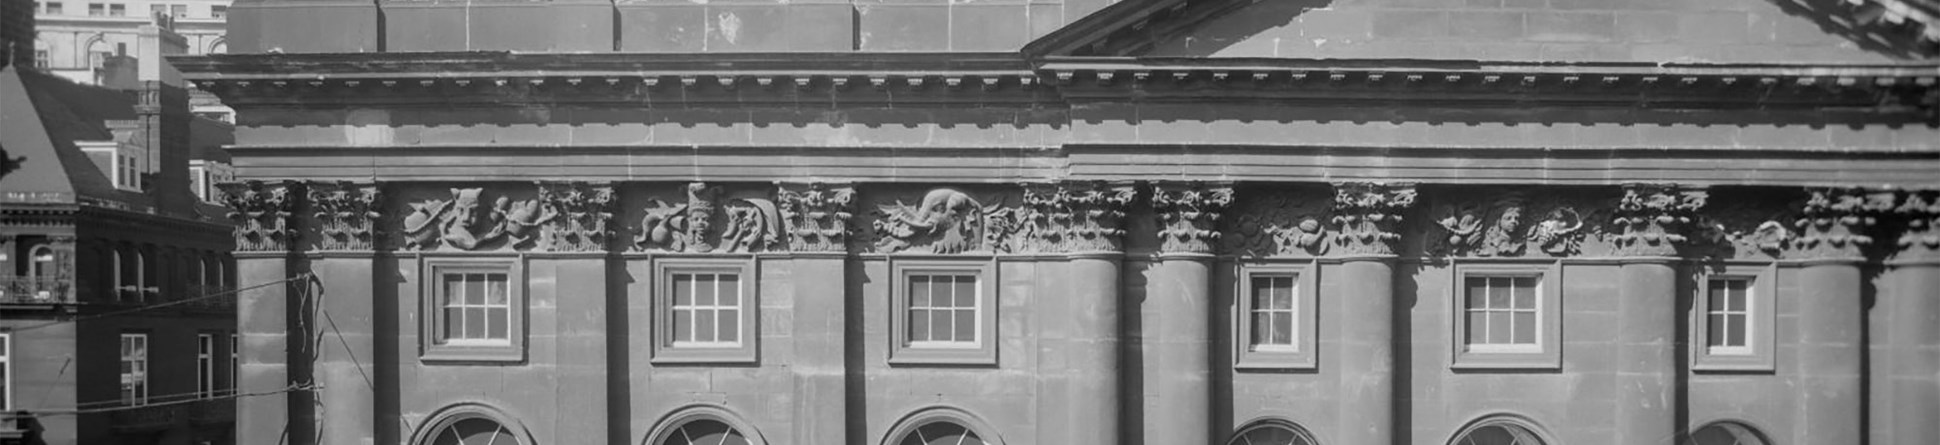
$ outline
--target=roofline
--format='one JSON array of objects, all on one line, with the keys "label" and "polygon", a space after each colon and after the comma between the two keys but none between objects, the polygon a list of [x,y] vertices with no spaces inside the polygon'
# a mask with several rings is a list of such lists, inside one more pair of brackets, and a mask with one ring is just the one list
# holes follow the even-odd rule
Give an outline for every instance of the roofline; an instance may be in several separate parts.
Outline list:
[{"label": "roofline", "polygon": [[961,53],[818,53],[596,53],[538,54],[497,51],[470,51],[466,52],[415,52],[284,54],[279,53],[170,56],[169,61],[190,80],[237,80],[262,79],[309,80],[328,78],[343,79],[411,77],[415,75],[436,74],[428,77],[484,77],[488,78],[640,76],[715,73],[734,73],[744,75],[825,75],[891,73],[1025,74],[1032,66],[1021,52]]}]

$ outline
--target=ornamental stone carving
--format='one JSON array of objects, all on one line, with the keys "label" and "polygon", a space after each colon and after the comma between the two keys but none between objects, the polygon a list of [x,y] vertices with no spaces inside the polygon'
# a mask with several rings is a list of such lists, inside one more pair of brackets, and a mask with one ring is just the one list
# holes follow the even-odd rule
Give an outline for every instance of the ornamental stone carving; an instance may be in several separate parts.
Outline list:
[{"label": "ornamental stone carving", "polygon": [[908,250],[926,250],[931,253],[950,254],[970,251],[999,250],[998,246],[987,242],[997,238],[987,236],[986,231],[993,210],[968,194],[954,189],[940,188],[929,191],[915,206],[899,201],[879,206],[873,226],[877,234],[876,248],[881,252],[892,253]]},{"label": "ornamental stone carving", "polygon": [[783,229],[778,207],[772,200],[760,198],[730,199],[724,210],[728,220],[721,234],[721,249],[727,252],[744,253],[773,251],[782,247]]},{"label": "ornamental stone carving", "polygon": [[993,230],[1009,243],[1008,251],[1021,253],[1122,252],[1124,231],[1121,225],[1125,208],[1136,197],[1136,189],[1128,183],[1078,182],[1024,184],[1022,206],[1001,211],[994,218],[1002,221],[994,222],[986,230]]},{"label": "ornamental stone carving", "polygon": [[219,185],[223,192],[223,200],[230,210],[226,215],[235,222],[232,232],[235,238],[235,251],[243,252],[258,251],[284,251],[289,249],[295,233],[290,223],[290,217],[296,209],[297,201],[292,194],[302,186],[294,181],[267,185],[258,180],[239,183],[225,183]]},{"label": "ornamental stone carving", "polygon": [[707,240],[711,226],[711,221],[721,190],[701,182],[695,182],[685,185],[686,202],[676,204],[656,201],[653,207],[648,208],[642,220],[639,234],[634,238],[636,250],[657,250],[675,252],[706,252],[714,250],[714,245]]},{"label": "ornamental stone carving", "polygon": [[612,231],[608,224],[613,215],[612,206],[615,201],[615,192],[611,186],[575,182],[571,183],[542,183],[538,184],[540,200],[543,208],[553,215],[545,220],[540,230],[541,246],[547,250],[557,252],[592,252],[605,250],[612,236]]},{"label": "ornamental stone carving", "polygon": [[1435,225],[1445,232],[1434,251],[1440,254],[1462,256],[1513,256],[1522,254],[1525,244],[1523,237],[1525,224],[1523,214],[1526,200],[1519,194],[1507,194],[1492,201],[1463,200],[1438,204],[1435,211]]},{"label": "ornamental stone carving", "polygon": [[1527,241],[1544,253],[1554,256],[1567,256],[1579,254],[1582,243],[1588,232],[1585,216],[1578,211],[1575,206],[1554,202],[1539,207],[1540,217],[1528,228]]},{"label": "ornamental stone carving", "polygon": [[1940,192],[1932,191],[1907,192],[1893,211],[1896,215],[1905,220],[1906,227],[1897,241],[1898,255],[1902,258],[1918,258],[1929,259],[1940,258]]},{"label": "ornamental stone carving", "polygon": [[1227,224],[1228,235],[1221,238],[1225,248],[1230,253],[1252,256],[1319,255],[1326,253],[1331,244],[1329,240],[1330,232],[1324,221],[1330,220],[1332,198],[1318,189],[1289,188],[1270,190],[1250,190],[1237,200],[1233,220]]},{"label": "ornamental stone carving", "polygon": [[306,185],[318,233],[316,249],[327,251],[366,251],[373,250],[380,232],[377,228],[381,215],[381,191],[377,184],[356,184],[348,182],[313,182]]},{"label": "ornamental stone carving", "polygon": [[788,250],[798,252],[843,252],[847,248],[854,197],[854,188],[846,185],[832,187],[821,183],[785,184],[779,186],[777,193],[780,203],[780,210],[788,240]]},{"label": "ornamental stone carving", "polygon": [[1792,242],[1792,249],[1800,258],[1850,258],[1863,256],[1862,249],[1873,243],[1873,238],[1866,233],[1876,224],[1878,215],[1894,210],[1895,196],[1890,192],[1869,191],[1856,188],[1816,188],[1808,190],[1808,197],[1795,224],[1798,235]]},{"label": "ornamental stone carving", "polygon": [[559,216],[557,210],[536,199],[517,201],[505,196],[499,196],[489,205],[483,204],[484,188],[452,188],[450,200],[433,199],[412,204],[412,213],[404,218],[405,249],[430,250],[441,244],[457,250],[485,250],[529,247],[539,236],[539,227],[550,223]]},{"label": "ornamental stone carving", "polygon": [[1221,235],[1219,224],[1222,214],[1233,201],[1234,193],[1230,186],[1220,185],[1208,186],[1198,183],[1184,183],[1162,182],[1155,185],[1151,200],[1158,224],[1158,236],[1161,242],[1160,253],[1212,253]]},{"label": "ornamental stone carving", "polygon": [[1400,238],[1398,230],[1406,212],[1414,203],[1417,195],[1413,184],[1342,183],[1335,186],[1334,214],[1330,220],[1339,232],[1334,238],[1335,245],[1342,249],[1339,253],[1367,255],[1391,255],[1396,253],[1395,244]]},{"label": "ornamental stone carving", "polygon": [[1615,253],[1620,256],[1678,256],[1680,246],[1690,240],[1685,230],[1695,221],[1696,212],[1703,208],[1709,195],[1703,190],[1682,189],[1674,185],[1662,184],[1630,184],[1624,186],[1624,193],[1615,207],[1612,225],[1616,232],[1608,235],[1615,247]]}]

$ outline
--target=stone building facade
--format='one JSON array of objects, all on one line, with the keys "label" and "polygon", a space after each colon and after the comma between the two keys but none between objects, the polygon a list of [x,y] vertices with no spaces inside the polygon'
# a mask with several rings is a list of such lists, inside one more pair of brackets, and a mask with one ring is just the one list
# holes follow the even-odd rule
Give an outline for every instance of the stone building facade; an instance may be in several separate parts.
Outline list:
[{"label": "stone building facade", "polygon": [[[242,389],[240,442],[462,444],[517,443],[1094,444],[1283,443],[1306,444],[1918,444],[1939,441],[1940,247],[1940,120],[1926,16],[1901,13],[1900,25],[1812,26],[1854,12],[1828,2],[1517,4],[1526,2],[1272,2],[1124,1],[1037,33],[1019,49],[995,52],[873,52],[859,34],[849,48],[785,47],[792,27],[745,29],[780,53],[687,48],[661,53],[625,52],[654,28],[625,13],[584,22],[619,28],[576,52],[491,52],[568,41],[506,35],[446,39],[357,24],[363,7],[304,2],[248,9],[250,41],[278,42],[284,53],[175,58],[189,77],[239,111],[232,204],[242,285],[314,274],[304,285],[250,290],[241,301]],[[343,15],[351,30],[297,51],[267,25],[305,7]],[[792,6],[720,5],[706,24],[753,23]],[[1667,44],[1703,57],[1685,64],[1652,59]],[[1621,25],[1662,15],[1674,25],[1656,33]],[[858,13],[839,29],[874,29],[883,18]],[[1511,29],[1473,29],[1492,13]],[[412,4],[407,15],[458,13]],[[589,12],[562,5],[547,21]],[[1713,18],[1684,29],[1682,14]]]}]

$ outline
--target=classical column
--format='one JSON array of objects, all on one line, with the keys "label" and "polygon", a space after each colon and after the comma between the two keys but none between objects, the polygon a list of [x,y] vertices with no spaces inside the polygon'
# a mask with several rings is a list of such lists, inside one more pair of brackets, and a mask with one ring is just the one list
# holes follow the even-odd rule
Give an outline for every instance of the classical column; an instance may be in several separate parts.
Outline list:
[{"label": "classical column", "polygon": [[1405,428],[1393,422],[1395,402],[1394,372],[1394,315],[1393,266],[1395,259],[1395,241],[1399,240],[1398,228],[1405,212],[1415,202],[1416,190],[1412,185],[1355,183],[1335,184],[1334,214],[1332,221],[1337,229],[1335,253],[1342,258],[1338,295],[1328,300],[1339,304],[1341,320],[1339,365],[1340,387],[1339,443],[1393,444],[1395,428]]},{"label": "classical column", "polygon": [[1940,422],[1933,421],[1933,413],[1940,413],[1940,193],[1925,191],[1906,194],[1893,212],[1906,223],[1906,231],[1898,238],[1896,255],[1887,262],[1886,281],[1890,292],[1882,292],[1874,306],[1873,340],[1884,343],[1885,351],[1876,349],[1872,357],[1876,362],[1871,389],[1873,444],[1879,445],[1940,443]]},{"label": "classical column", "polygon": [[377,376],[375,341],[375,285],[382,276],[375,273],[375,228],[382,206],[379,185],[367,184],[310,182],[306,186],[312,219],[304,225],[314,228],[316,235],[306,254],[310,272],[316,275],[311,294],[317,306],[308,321],[327,330],[330,341],[317,342],[311,373],[322,388],[314,393],[320,408],[317,421],[320,444],[357,445],[375,442],[377,419],[375,400]]},{"label": "classical column", "polygon": [[1700,190],[1681,189],[1673,185],[1627,184],[1614,210],[1617,233],[1610,235],[1620,259],[1620,288],[1617,302],[1615,443],[1647,445],[1672,445],[1680,429],[1677,423],[1677,375],[1676,336],[1678,324],[1676,266],[1680,247],[1689,241],[1686,231],[1696,212],[1705,205],[1708,194]]},{"label": "classical column", "polygon": [[1062,324],[1060,338],[1040,338],[1045,353],[1058,354],[1054,360],[1064,364],[1062,373],[1041,373],[1039,413],[1042,443],[1118,445],[1124,433],[1121,427],[1120,320],[1121,303],[1120,284],[1124,210],[1136,194],[1131,184],[1083,182],[1025,185],[1023,219],[1013,222],[1024,239],[1024,253],[1062,254],[1067,258],[1064,275],[1037,277],[1042,282],[1053,282],[1064,293],[1043,295],[1040,307],[1057,309],[1040,313],[1040,321]]},{"label": "classical column", "polygon": [[1218,436],[1213,427],[1210,383],[1212,333],[1209,326],[1212,315],[1210,271],[1221,212],[1234,200],[1231,186],[1190,183],[1158,183],[1151,198],[1159,226],[1160,248],[1158,268],[1150,274],[1146,301],[1154,318],[1145,325],[1142,342],[1145,353],[1143,362],[1145,403],[1144,439],[1147,444],[1187,444],[1216,443]]},{"label": "classical column", "polygon": [[305,351],[303,336],[290,330],[292,320],[302,315],[298,298],[309,283],[289,280],[295,275],[290,261],[296,229],[292,216],[297,206],[302,187],[294,183],[267,184],[252,182],[221,184],[234,228],[238,288],[251,288],[237,294],[238,333],[243,344],[240,348],[240,374],[236,379],[238,393],[254,395],[237,399],[236,435],[238,443],[273,443],[310,444],[315,434],[310,419],[309,394],[303,391],[281,391],[300,383],[292,373],[292,359],[299,359]]},{"label": "classical column", "polygon": [[792,259],[794,336],[791,370],[794,374],[794,426],[790,442],[839,444],[848,443],[847,374],[847,247],[854,196],[853,188],[847,185],[814,184],[781,184],[777,193]]},{"label": "classical column", "polygon": [[1799,284],[1797,353],[1799,380],[1795,438],[1801,443],[1861,443],[1865,425],[1862,414],[1865,401],[1862,389],[1863,331],[1861,264],[1865,262],[1861,249],[1873,241],[1864,232],[1873,224],[1874,214],[1890,209],[1892,194],[1871,194],[1859,189],[1813,189],[1796,225],[1801,234],[1793,241],[1794,257],[1804,260],[1798,279]]}]

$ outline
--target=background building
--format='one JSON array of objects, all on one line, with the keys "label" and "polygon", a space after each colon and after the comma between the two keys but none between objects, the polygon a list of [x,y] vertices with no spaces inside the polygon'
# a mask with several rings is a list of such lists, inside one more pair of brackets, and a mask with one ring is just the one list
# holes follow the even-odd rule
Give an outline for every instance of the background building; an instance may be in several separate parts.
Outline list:
[{"label": "background building", "polygon": [[241,442],[460,444],[1327,444],[1927,444],[1940,442],[1939,234],[1940,125],[1932,2],[1903,0],[1294,1],[956,2],[347,2],[300,0],[237,3],[230,36],[237,54],[175,59],[188,76],[238,110],[233,206],[241,284],[305,281],[245,292],[239,308],[242,397],[238,420]]},{"label": "background building", "polygon": [[0,410],[8,418],[0,426],[0,440],[29,444],[179,444],[232,443],[235,404],[226,398],[233,390],[234,300],[225,294],[234,278],[224,209],[192,191],[191,162],[220,166],[220,149],[232,130],[226,123],[193,117],[179,76],[160,56],[181,51],[182,38],[150,25],[137,45],[143,62],[128,90],[85,85],[21,64],[0,69],[0,145],[25,159],[21,169],[0,179]]},{"label": "background building", "polygon": [[115,59],[134,55],[140,28],[146,25],[159,24],[182,35],[187,54],[223,53],[226,47],[224,36],[229,0],[166,0],[162,1],[118,0],[84,1],[80,0],[33,1],[32,18],[38,22],[31,63],[41,69],[82,83],[97,84],[105,82],[121,63],[132,69],[134,63]]}]

